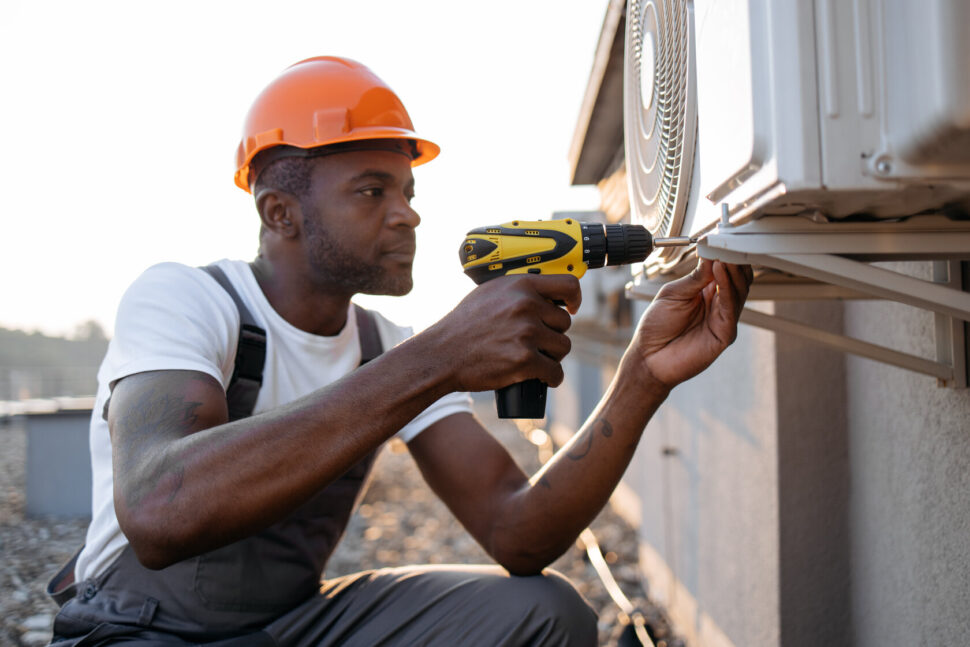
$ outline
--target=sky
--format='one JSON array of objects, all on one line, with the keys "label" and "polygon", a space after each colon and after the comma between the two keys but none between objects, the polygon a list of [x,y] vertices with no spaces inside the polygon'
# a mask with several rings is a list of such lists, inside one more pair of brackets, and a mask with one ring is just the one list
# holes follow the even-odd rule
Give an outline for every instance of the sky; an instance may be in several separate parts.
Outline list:
[{"label": "sky", "polygon": [[462,274],[457,252],[465,232],[474,227],[522,219],[548,219],[554,211],[597,209],[599,202],[595,187],[570,187],[567,158],[608,0],[523,0],[513,1],[397,0],[289,2],[95,2],[5,0],[0,5],[0,123],[3,127],[0,178],[4,206],[0,225],[0,326],[59,334],[70,333],[78,323],[94,319],[111,333],[117,304],[127,286],[148,266],[165,260],[200,266],[221,258],[253,259],[257,246],[258,218],[249,195],[233,185],[234,157],[246,111],[258,92],[288,65],[314,55],[341,55],[363,62],[396,91],[408,109],[418,134],[441,145],[441,156],[415,170],[415,207],[421,215],[413,292],[404,298],[358,297],[363,306],[378,308],[397,322],[421,330],[449,312],[474,285]]}]

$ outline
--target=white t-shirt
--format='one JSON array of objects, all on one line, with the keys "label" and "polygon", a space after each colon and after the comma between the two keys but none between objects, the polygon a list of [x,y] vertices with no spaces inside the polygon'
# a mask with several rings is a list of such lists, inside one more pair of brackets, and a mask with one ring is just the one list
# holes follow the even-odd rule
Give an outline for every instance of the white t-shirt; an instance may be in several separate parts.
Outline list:
[{"label": "white t-shirt", "polygon": [[[108,427],[101,414],[112,384],[125,376],[152,370],[190,370],[204,372],[227,386],[233,371],[240,318],[231,296],[209,275],[200,269],[173,263],[163,263],[149,268],[128,288],[119,305],[114,335],[98,373],[99,387],[90,429],[90,440],[93,482],[92,521],[88,529],[85,547],[78,559],[75,571],[77,582],[98,575],[116,559],[128,543],[119,526],[114,507],[111,447]],[[223,260],[218,263],[257,322],[267,332],[267,350],[263,381],[254,409],[254,414],[288,403],[347,375],[359,365],[361,354],[355,310],[349,307],[346,326],[333,337],[312,335],[289,324],[271,307],[246,262]],[[397,437],[407,442],[431,424],[451,414],[471,410],[470,396],[457,392],[441,398],[399,431]],[[373,313],[383,346],[387,350],[411,336],[413,330],[393,324],[378,313]]]}]

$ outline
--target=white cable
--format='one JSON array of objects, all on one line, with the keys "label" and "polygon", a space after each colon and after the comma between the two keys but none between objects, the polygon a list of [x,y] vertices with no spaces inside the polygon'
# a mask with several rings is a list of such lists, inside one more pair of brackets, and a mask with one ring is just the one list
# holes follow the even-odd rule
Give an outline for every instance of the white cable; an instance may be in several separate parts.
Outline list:
[{"label": "white cable", "polygon": [[584,545],[591,564],[604,585],[607,592],[611,598],[632,625],[639,641],[646,647],[656,647],[646,630],[646,621],[642,614],[636,610],[617,583],[603,555],[597,540],[591,529],[587,527],[582,532],[579,537]]}]

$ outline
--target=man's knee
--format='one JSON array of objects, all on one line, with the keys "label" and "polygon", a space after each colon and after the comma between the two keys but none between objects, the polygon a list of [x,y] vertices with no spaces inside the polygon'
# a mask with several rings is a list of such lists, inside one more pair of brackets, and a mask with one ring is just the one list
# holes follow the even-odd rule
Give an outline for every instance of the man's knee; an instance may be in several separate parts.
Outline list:
[{"label": "man's knee", "polygon": [[507,602],[521,608],[528,608],[531,630],[535,632],[536,644],[565,645],[595,645],[597,641],[597,615],[566,577],[554,571],[548,570],[542,575],[523,577],[509,577],[509,583],[513,593],[507,597]]},{"label": "man's knee", "polygon": [[[597,619],[595,613],[567,579],[555,571],[546,571],[544,575],[523,577],[511,576],[498,566],[457,566],[450,565],[384,569],[354,579],[351,586],[338,586],[336,580],[322,597],[328,612],[353,621],[354,626],[349,630],[355,637],[345,644],[372,645],[381,640],[395,644],[448,645],[518,645],[568,647],[591,647],[597,643]],[[327,624],[334,635],[344,635],[334,624]],[[303,610],[299,622],[306,623],[308,614]],[[357,611],[343,613],[353,605]]]}]

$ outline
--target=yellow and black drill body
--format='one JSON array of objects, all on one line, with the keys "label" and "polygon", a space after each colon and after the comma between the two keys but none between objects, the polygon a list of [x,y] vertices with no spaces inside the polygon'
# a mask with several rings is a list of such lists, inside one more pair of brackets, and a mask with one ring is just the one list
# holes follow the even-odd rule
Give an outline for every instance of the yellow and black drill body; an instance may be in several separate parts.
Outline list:
[{"label": "yellow and black drill body", "polygon": [[583,223],[573,219],[545,221],[515,221],[496,226],[479,228],[469,231],[460,251],[460,258],[466,274],[478,284],[499,276],[522,273],[561,274],[572,274],[579,278],[589,269],[601,267],[605,264],[614,265],[642,261],[652,249],[651,236],[645,228],[637,225],[604,225],[600,223]]},{"label": "yellow and black drill body", "polygon": [[[588,269],[643,261],[655,246],[650,233],[640,225],[583,223],[573,219],[544,221],[515,221],[496,226],[476,228],[468,232],[460,250],[460,257],[465,273],[478,284],[504,275],[529,273],[542,274],[571,274],[580,279]],[[495,392],[499,418],[542,418],[545,414],[546,385],[536,379],[511,385]]]}]

